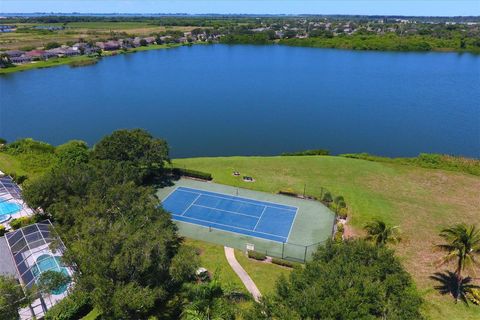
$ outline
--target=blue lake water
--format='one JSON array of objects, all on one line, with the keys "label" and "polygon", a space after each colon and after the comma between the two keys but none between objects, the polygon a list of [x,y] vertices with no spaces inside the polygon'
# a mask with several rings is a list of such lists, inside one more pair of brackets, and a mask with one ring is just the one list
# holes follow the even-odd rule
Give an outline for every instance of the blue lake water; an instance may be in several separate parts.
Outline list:
[{"label": "blue lake water", "polygon": [[471,54],[431,53],[369,52],[275,46],[247,46],[205,45],[143,52],[106,58],[92,66],[73,68],[67,66],[16,73],[0,77],[0,136],[10,141],[22,137],[30,137],[56,144],[72,139],[82,139],[91,144],[115,129],[140,127],[168,140],[173,157],[232,155],[268,155],[323,147],[334,153],[361,152],[391,156],[412,156],[422,152],[433,152],[480,157],[480,56]]}]

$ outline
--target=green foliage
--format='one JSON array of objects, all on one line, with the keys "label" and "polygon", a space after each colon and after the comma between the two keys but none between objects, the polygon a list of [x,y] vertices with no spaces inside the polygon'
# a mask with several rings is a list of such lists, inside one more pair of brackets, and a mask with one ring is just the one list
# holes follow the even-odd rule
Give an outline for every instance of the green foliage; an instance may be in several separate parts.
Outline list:
[{"label": "green foliage", "polygon": [[341,243],[343,240],[343,232],[338,230],[335,233],[333,238],[334,242],[339,243]]},{"label": "green foliage", "polygon": [[178,252],[172,260],[170,268],[170,273],[174,281],[181,283],[190,281],[195,278],[195,271],[199,268],[200,264],[200,260],[197,253],[195,248],[185,245],[180,248]]},{"label": "green foliage", "polygon": [[212,175],[209,173],[183,168],[173,168],[171,173],[177,176],[184,176],[201,179],[209,181],[213,179]]},{"label": "green foliage", "polygon": [[23,298],[24,298],[24,294],[20,285],[15,278],[6,276],[0,275],[0,320],[15,320],[19,318],[18,310],[25,304]]},{"label": "green foliage", "polygon": [[55,149],[53,146],[47,143],[36,141],[30,138],[24,138],[26,139],[21,139],[11,143],[7,145],[5,149],[8,153],[16,155],[20,154],[37,153],[54,153]]},{"label": "green foliage", "polygon": [[477,229],[475,225],[457,224],[458,225],[443,229],[440,234],[445,243],[436,246],[445,252],[445,255],[443,259],[443,263],[447,263],[452,261],[456,261],[456,269],[455,273],[461,278],[462,272],[468,269],[474,269],[480,265],[480,264],[477,260],[477,256],[480,255],[480,230]]},{"label": "green foliage", "polygon": [[366,239],[376,244],[374,245],[381,246],[385,245],[388,243],[397,243],[400,239],[398,235],[398,227],[392,226],[387,225],[384,221],[379,220],[375,220],[365,225],[364,229],[367,234]]},{"label": "green foliage", "polygon": [[56,146],[55,152],[58,158],[58,164],[60,165],[75,166],[89,161],[89,150],[87,145],[85,142],[78,140],[73,140],[57,147]]},{"label": "green foliage", "polygon": [[0,237],[4,236],[5,234],[6,233],[7,233],[6,229],[4,225],[0,225]]},{"label": "green foliage", "polygon": [[472,288],[467,294],[467,297],[473,304],[478,305],[480,306],[480,289],[476,288]]},{"label": "green foliage", "polygon": [[230,34],[222,37],[220,41],[221,43],[228,44],[255,44],[260,45],[272,43],[272,41],[271,36],[266,33],[256,33],[252,34]]},{"label": "green foliage", "polygon": [[330,203],[333,201],[332,194],[329,192],[325,192],[323,195],[322,200],[323,202]]},{"label": "green foliage", "polygon": [[16,218],[11,220],[10,223],[9,223],[12,228],[12,229],[16,230],[23,227],[27,226],[36,222],[35,217],[36,216],[26,216],[24,217]]},{"label": "green foliage", "polygon": [[301,265],[302,264],[290,261],[283,259],[276,258],[272,258],[272,263],[278,265],[291,268],[300,267]]},{"label": "green foliage", "polygon": [[282,153],[281,156],[307,156],[324,155],[328,155],[330,154],[329,150],[323,149],[315,149],[311,150],[307,150],[298,152],[286,153]]},{"label": "green foliage", "polygon": [[250,250],[248,250],[247,253],[249,258],[257,260],[262,261],[266,259],[266,255],[262,253]]},{"label": "green foliage", "polygon": [[45,316],[45,320],[76,320],[81,318],[89,313],[92,308],[89,296],[88,294],[78,290],[77,290],[72,293],[49,309]]},{"label": "green foliage", "polygon": [[401,36],[391,33],[383,35],[376,34],[371,35],[361,34],[333,36],[322,35],[318,37],[282,39],[278,42],[285,45],[309,47],[338,48],[341,49],[364,50],[395,51],[428,51],[435,50],[478,51],[473,39],[468,39],[468,44],[464,42],[464,46],[462,49],[460,38],[455,37],[451,38],[440,38],[424,35]]},{"label": "green foliage", "polygon": [[45,49],[47,50],[57,48],[61,46],[61,44],[57,42],[49,42],[45,45]]},{"label": "green foliage", "polygon": [[41,274],[38,280],[37,285],[41,292],[53,293],[53,292],[58,290],[62,287],[66,285],[71,281],[70,277],[62,272],[59,272],[51,270],[47,270]]},{"label": "green foliage", "polygon": [[350,158],[379,162],[395,163],[399,164],[419,166],[424,168],[441,169],[445,170],[463,172],[475,175],[480,176],[480,160],[448,155],[422,153],[418,157],[412,158],[392,158],[376,156],[365,153],[361,153],[357,154],[343,154],[339,156]]},{"label": "green foliage", "polygon": [[0,137],[0,145],[3,145],[7,143],[7,140],[3,138]]},{"label": "green foliage", "polygon": [[384,247],[378,247],[361,240],[355,240],[337,244],[330,242],[324,247],[320,246],[311,263],[307,263],[305,268],[298,268],[294,270],[288,279],[282,278],[277,282],[276,291],[273,296],[268,297],[249,311],[245,319],[353,319],[423,319],[420,310],[422,301],[416,290],[408,273],[404,270],[392,251]]}]

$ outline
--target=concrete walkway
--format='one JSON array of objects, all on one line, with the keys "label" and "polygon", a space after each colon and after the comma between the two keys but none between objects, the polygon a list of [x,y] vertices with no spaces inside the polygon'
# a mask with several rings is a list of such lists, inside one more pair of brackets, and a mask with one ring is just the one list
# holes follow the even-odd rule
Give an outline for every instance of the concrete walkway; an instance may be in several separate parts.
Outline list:
[{"label": "concrete walkway", "polygon": [[234,249],[229,247],[224,246],[224,249],[227,260],[230,265],[237,275],[238,275],[248,291],[252,294],[253,298],[258,302],[261,295],[259,290],[251,278],[248,274],[239,263],[236,258],[234,254]]}]

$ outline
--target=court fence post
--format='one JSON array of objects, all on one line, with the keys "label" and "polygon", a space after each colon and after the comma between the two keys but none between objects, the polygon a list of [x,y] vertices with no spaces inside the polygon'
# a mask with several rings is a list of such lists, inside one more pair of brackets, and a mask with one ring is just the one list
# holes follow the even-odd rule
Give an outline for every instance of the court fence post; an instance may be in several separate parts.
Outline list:
[{"label": "court fence post", "polygon": [[285,242],[282,242],[282,260],[284,257],[284,252]]},{"label": "court fence post", "polygon": [[308,246],[305,246],[304,258],[304,262],[306,262],[306,259]]}]

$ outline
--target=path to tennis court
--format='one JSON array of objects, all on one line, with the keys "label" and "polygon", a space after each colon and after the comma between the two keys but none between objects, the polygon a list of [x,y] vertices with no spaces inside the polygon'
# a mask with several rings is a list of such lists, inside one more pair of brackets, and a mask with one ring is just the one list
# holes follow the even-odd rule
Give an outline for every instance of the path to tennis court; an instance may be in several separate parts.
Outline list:
[{"label": "path to tennis court", "polygon": [[259,290],[251,278],[248,274],[239,263],[236,258],[234,253],[234,249],[226,246],[225,245],[224,249],[227,260],[230,265],[237,275],[238,275],[248,291],[251,293],[256,302],[259,302],[259,298],[261,298],[261,294]]}]

